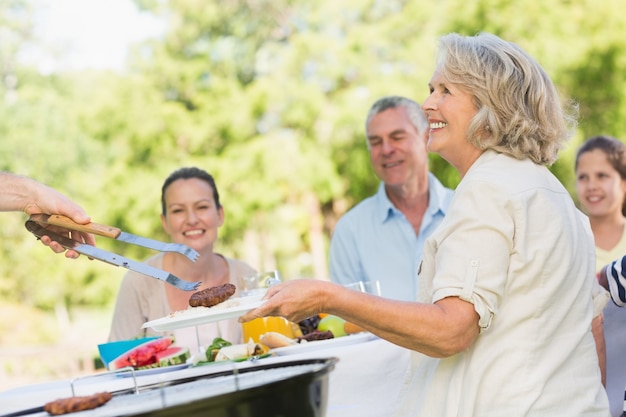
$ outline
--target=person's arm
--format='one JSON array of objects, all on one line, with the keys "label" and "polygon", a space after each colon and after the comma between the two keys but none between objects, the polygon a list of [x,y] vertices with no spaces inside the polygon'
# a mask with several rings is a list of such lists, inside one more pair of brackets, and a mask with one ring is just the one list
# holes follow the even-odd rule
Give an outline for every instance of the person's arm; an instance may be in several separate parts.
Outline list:
[{"label": "person's arm", "polygon": [[465,350],[475,341],[479,333],[479,317],[472,304],[457,297],[448,297],[431,304],[398,301],[350,290],[342,286],[331,282],[309,279],[296,279],[287,281],[269,289],[265,297],[268,301],[258,308],[240,317],[239,322],[245,322],[259,317],[270,316],[282,316],[293,322],[297,322],[321,312],[337,315],[397,345],[435,357],[447,357]]},{"label": "person's arm", "polygon": [[602,287],[608,291],[610,291],[609,285],[607,277],[607,269],[611,265],[605,265],[600,271],[598,274],[598,282]]},{"label": "person's arm", "polygon": [[594,277],[592,277],[593,319],[591,328],[595,343],[601,375],[603,385],[606,385],[606,346],[604,332],[604,318],[603,311],[610,299],[609,293],[602,287]]},{"label": "person's arm", "polygon": [[[457,200],[457,210],[449,212],[445,225],[440,225],[424,255],[424,261],[419,280],[423,280],[419,295],[422,302],[407,302],[388,299],[354,291],[332,283],[304,279],[288,281],[267,291],[265,304],[239,318],[243,322],[259,317],[279,315],[295,322],[319,313],[333,314],[361,327],[394,344],[434,357],[447,357],[464,351],[474,343],[482,328],[487,328],[498,306],[509,268],[513,228],[508,212],[502,208],[503,193],[484,192],[484,182],[476,182],[473,191],[467,183],[464,190],[468,198]],[[468,286],[468,268],[473,268],[477,259],[489,259],[481,264],[480,275]],[[465,288],[472,288],[470,293],[464,294]],[[477,193],[484,197],[472,198]],[[436,282],[436,288],[427,288]]]},{"label": "person's arm", "polygon": [[595,342],[598,358],[601,375],[602,384],[606,387],[606,346],[604,334],[604,317],[602,313],[593,318],[592,325],[592,332]]},{"label": "person's arm", "polygon": [[[90,223],[90,218],[82,208],[67,197],[59,192],[30,178],[0,171],[0,211],[20,211],[30,215],[39,213],[64,215],[81,224]],[[72,238],[91,245],[95,245],[95,239],[93,235],[86,233],[76,233],[72,233]],[[66,251],[58,242],[51,241],[48,237],[44,236],[41,240],[43,244],[49,247],[58,254]],[[75,258],[80,255],[71,249],[66,252],[67,258]]]}]

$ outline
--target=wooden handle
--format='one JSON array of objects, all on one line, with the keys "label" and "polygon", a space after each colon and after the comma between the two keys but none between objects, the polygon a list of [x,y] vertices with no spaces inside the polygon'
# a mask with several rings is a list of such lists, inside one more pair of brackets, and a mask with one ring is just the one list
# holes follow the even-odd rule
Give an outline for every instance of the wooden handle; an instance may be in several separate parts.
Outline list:
[{"label": "wooden handle", "polygon": [[110,226],[95,223],[79,224],[73,221],[68,217],[60,215],[50,215],[46,222],[46,223],[72,230],[89,233],[115,239],[120,235],[121,229]]}]

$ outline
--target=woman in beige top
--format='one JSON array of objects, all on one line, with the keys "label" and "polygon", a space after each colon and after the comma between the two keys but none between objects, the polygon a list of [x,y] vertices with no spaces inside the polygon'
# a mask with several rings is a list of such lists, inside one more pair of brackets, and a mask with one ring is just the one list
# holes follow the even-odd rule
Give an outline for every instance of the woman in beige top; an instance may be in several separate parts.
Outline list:
[{"label": "woman in beige top", "polygon": [[[213,177],[203,170],[193,167],[186,167],[173,172],[165,181],[162,188],[162,209],[161,220],[164,229],[174,242],[184,244],[196,250],[200,255],[194,263],[181,254],[169,252],[157,254],[145,262],[150,265],[157,267],[185,280],[201,282],[199,290],[231,282],[236,285],[238,277],[256,272],[252,267],[241,261],[227,258],[213,251],[219,230],[224,221],[224,209],[220,203],[218,191]],[[141,328],[144,323],[166,316],[172,312],[187,309],[190,293],[144,275],[129,271],[122,281],[115,308],[109,341],[123,340],[163,334]],[[192,353],[199,345],[207,347],[215,337],[221,337],[233,343],[242,343],[241,326],[235,318],[199,326],[174,330],[177,345],[189,347]]]}]

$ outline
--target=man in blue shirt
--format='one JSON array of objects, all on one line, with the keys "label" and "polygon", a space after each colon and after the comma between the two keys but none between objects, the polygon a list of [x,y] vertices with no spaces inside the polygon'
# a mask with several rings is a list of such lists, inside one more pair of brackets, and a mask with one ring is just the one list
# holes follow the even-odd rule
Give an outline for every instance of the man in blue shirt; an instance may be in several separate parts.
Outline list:
[{"label": "man in blue shirt", "polygon": [[367,144],[373,169],[381,182],[377,193],[361,202],[342,216],[337,223],[331,240],[330,253],[330,272],[331,280],[343,285],[359,281],[372,282],[379,281],[382,297],[414,302],[417,292],[417,276],[425,240],[442,221],[454,191],[444,187],[428,169],[428,153],[426,148],[429,132],[428,123],[419,104],[407,98],[395,96],[381,98],[375,102],[369,111],[366,121]]}]

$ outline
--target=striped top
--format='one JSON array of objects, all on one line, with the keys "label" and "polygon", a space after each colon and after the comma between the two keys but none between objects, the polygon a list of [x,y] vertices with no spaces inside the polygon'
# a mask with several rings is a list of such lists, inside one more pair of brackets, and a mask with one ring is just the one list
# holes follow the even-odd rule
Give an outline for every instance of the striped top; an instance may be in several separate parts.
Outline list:
[{"label": "striped top", "polygon": [[606,275],[612,300],[617,306],[624,307],[626,304],[626,254],[620,258],[608,264],[606,271]]}]

